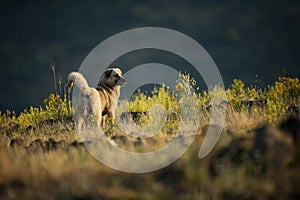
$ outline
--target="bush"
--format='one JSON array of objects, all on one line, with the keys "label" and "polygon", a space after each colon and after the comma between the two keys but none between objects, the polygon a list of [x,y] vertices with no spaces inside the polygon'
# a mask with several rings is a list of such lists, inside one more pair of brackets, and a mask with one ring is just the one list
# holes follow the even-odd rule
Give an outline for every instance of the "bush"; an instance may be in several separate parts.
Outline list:
[{"label": "bush", "polygon": [[265,98],[266,104],[266,110],[265,114],[267,118],[271,121],[278,117],[283,116],[284,116],[287,110],[290,105],[299,105],[300,89],[299,79],[297,78],[284,77],[280,77],[278,81],[275,82],[275,85],[271,86],[268,86],[268,90],[263,94],[263,98]]},{"label": "bush", "polygon": [[[300,84],[298,78],[285,77],[281,77],[276,81],[274,85],[268,86],[265,90],[257,89],[250,87],[245,87],[243,81],[238,79],[233,80],[233,82],[226,91],[228,103],[228,107],[238,112],[245,111],[251,113],[257,113],[265,117],[267,120],[272,121],[285,117],[289,106],[299,107],[300,103]],[[152,106],[159,104],[164,107],[168,116],[172,116],[173,121],[177,124],[180,114],[180,102],[184,100],[184,103],[192,105],[197,102],[200,112],[206,112],[210,104],[219,104],[222,102],[211,102],[211,95],[217,96],[220,101],[224,91],[221,87],[216,86],[210,91],[195,92],[196,81],[188,74],[180,73],[174,92],[164,85],[158,88],[154,88],[150,96],[140,91],[136,94],[130,102],[124,101],[117,111],[124,110],[132,112],[148,112]],[[0,125],[4,126],[11,122],[15,122],[25,126],[37,124],[45,120],[52,120],[64,122],[72,117],[73,109],[70,101],[65,94],[63,98],[59,95],[51,94],[44,101],[44,107],[32,107],[24,110],[17,118],[14,112],[7,111],[6,113],[0,113]],[[140,115],[139,125],[146,125],[152,121],[148,116]],[[251,106],[242,104],[246,101],[250,101],[254,102]],[[168,122],[171,128],[177,125],[172,125]],[[188,95],[188,100],[184,99]]]},{"label": "bush", "polygon": [[73,110],[71,106],[70,101],[65,98],[62,99],[59,95],[55,95],[51,93],[48,98],[44,99],[44,104],[45,108],[41,107],[36,108],[31,106],[28,110],[26,108],[16,119],[16,120],[20,125],[24,126],[35,125],[43,121],[48,120],[52,120],[57,121],[64,122],[72,116],[72,112]]}]

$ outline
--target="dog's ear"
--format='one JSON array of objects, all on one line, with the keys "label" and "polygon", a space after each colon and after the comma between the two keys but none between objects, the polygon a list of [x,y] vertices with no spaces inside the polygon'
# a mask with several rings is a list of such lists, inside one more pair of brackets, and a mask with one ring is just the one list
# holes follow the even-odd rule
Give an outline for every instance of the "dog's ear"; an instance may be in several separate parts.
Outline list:
[{"label": "dog's ear", "polygon": [[104,73],[106,77],[110,77],[113,70],[114,69],[109,69],[105,70],[105,71]]}]

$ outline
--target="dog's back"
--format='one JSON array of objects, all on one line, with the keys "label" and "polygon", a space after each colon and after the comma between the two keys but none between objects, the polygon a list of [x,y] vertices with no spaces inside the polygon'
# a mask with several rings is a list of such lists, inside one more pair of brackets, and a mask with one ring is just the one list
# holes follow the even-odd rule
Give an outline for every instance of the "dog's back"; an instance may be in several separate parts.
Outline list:
[{"label": "dog's back", "polygon": [[101,103],[99,95],[96,89],[88,86],[88,84],[86,80],[83,76],[83,75],[77,72],[71,72],[69,75],[69,87],[72,87],[72,83],[73,83],[79,88],[80,92],[78,98],[77,106],[75,111],[74,120],[77,128],[82,128],[85,126],[89,126],[91,122],[92,123],[96,123],[99,127],[102,117],[101,108]]}]

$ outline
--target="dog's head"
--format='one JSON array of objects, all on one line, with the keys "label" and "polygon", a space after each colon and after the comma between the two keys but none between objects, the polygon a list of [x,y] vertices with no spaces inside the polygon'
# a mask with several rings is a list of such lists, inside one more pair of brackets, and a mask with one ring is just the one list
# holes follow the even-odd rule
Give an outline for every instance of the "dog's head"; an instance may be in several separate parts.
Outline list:
[{"label": "dog's head", "polygon": [[105,83],[104,84],[109,86],[113,88],[113,87],[117,86],[121,86],[125,85],[126,82],[124,78],[123,79],[123,74],[121,70],[118,68],[109,68],[105,70],[98,85],[101,83]]}]

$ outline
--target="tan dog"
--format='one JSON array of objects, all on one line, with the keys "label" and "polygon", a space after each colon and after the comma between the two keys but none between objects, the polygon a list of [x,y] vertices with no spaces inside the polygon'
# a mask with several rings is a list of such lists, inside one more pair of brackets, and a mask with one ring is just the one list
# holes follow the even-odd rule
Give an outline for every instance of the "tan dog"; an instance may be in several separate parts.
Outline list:
[{"label": "tan dog", "polygon": [[68,81],[69,91],[72,88],[74,83],[78,87],[80,91],[79,95],[76,109],[74,117],[75,126],[80,129],[90,126],[94,123],[98,126],[103,123],[103,118],[102,116],[106,115],[114,120],[115,118],[115,112],[120,94],[120,87],[125,84],[125,80],[121,71],[119,68],[110,68],[105,70],[101,77],[96,89],[89,86],[86,80],[83,75],[77,72],[71,72],[68,77]]},{"label": "tan dog", "polygon": [[122,71],[118,68],[109,68],[104,71],[96,88],[98,92],[100,97],[101,105],[102,116],[106,115],[113,120],[115,119],[115,112],[120,94],[120,90],[121,86],[125,85],[126,81],[123,77],[123,75]]}]

